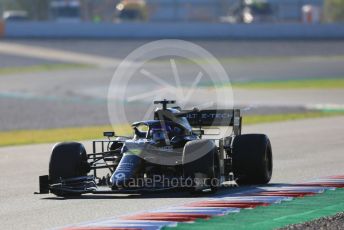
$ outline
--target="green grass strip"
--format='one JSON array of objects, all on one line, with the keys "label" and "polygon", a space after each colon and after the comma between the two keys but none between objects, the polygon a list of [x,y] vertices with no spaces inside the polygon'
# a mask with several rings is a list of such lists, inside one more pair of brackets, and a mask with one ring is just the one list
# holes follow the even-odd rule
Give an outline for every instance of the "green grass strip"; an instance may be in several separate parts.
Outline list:
[{"label": "green grass strip", "polygon": [[48,143],[68,141],[79,141],[93,139],[98,139],[103,138],[103,131],[111,131],[115,129],[116,134],[121,135],[126,135],[130,134],[131,130],[130,125],[118,125],[113,128],[110,126],[98,126],[82,127],[64,128],[56,129],[34,130],[26,130],[10,131],[0,132],[0,146],[5,146],[22,145],[29,144]]},{"label": "green grass strip", "polygon": [[44,64],[40,65],[24,66],[8,67],[4,67],[0,68],[0,75],[7,75],[14,74],[27,73],[46,72],[64,70],[68,69],[85,68],[91,67],[90,65],[76,64]]},{"label": "green grass strip", "polygon": [[259,207],[255,209],[248,209],[242,210],[238,213],[235,213],[224,216],[215,217],[209,220],[197,220],[194,224],[186,223],[180,223],[177,227],[169,228],[165,228],[163,229],[186,230],[195,230],[210,229],[214,230],[233,229],[254,229],[259,230],[274,229],[286,226],[290,224],[294,224],[306,222],[326,216],[330,216],[340,212],[344,211],[344,189],[338,189],[334,191],[326,191],[325,193],[318,195],[295,199],[291,201],[282,202],[281,204],[276,204],[266,207]]},{"label": "green grass strip", "polygon": [[290,62],[288,61],[300,62],[309,61],[307,62],[318,61],[332,61],[343,60],[344,56],[342,55],[335,55],[331,56],[256,56],[230,57],[221,57],[217,59],[222,63],[228,64],[229,63],[244,62],[246,65],[248,62],[253,63],[274,62]]},{"label": "green grass strip", "polygon": [[[336,61],[344,59],[344,55],[322,56],[318,56],[311,56],[249,56],[227,57],[217,57],[215,61],[219,61],[222,64],[243,63],[247,66],[247,63],[263,63],[270,62],[268,63],[279,62],[289,62],[291,61],[296,62],[300,62],[309,61],[307,62],[316,61]],[[195,62],[202,63],[211,63],[214,59],[198,58],[193,58],[192,60],[183,58],[176,57],[175,60],[177,64],[194,64]],[[168,63],[170,62],[169,58],[158,58],[160,59],[155,59],[150,62],[157,63]]]},{"label": "green grass strip", "polygon": [[[29,144],[49,143],[74,140],[77,141],[102,138],[103,131],[110,131],[114,129],[110,126],[91,126],[87,127],[77,127],[53,129],[39,130],[24,130],[6,131],[0,132],[0,146],[22,145]],[[344,112],[309,112],[307,113],[277,114],[267,115],[248,115],[243,117],[243,125],[249,125],[263,123],[280,122],[284,121],[324,117],[344,115]],[[115,130],[116,134],[126,135],[131,134],[131,129],[129,125],[116,125]]]},{"label": "green grass strip", "polygon": [[328,117],[344,115],[344,111],[319,111],[315,112],[294,113],[278,114],[257,115],[244,115],[243,118],[243,125],[249,125],[263,123],[281,122],[286,121],[305,119],[317,118]]},{"label": "green grass strip", "polygon": [[236,88],[253,89],[343,89],[344,87],[344,78],[323,78],[319,79],[309,79],[291,80],[287,80],[265,81],[258,81],[238,83],[234,83],[233,82],[232,87]]}]

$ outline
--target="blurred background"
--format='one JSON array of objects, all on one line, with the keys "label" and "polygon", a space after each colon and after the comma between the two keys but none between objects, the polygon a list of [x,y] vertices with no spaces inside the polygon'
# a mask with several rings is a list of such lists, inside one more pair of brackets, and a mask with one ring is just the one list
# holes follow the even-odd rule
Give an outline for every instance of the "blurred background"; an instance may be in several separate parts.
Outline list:
[{"label": "blurred background", "polygon": [[117,23],[123,21],[171,22],[188,22],[192,21],[234,23],[282,22],[317,23],[334,22],[343,21],[344,2],[340,0],[229,0],[0,0],[0,9],[4,20],[9,21],[24,21],[28,20],[39,21],[47,21],[80,22],[84,21],[91,22],[112,22]]},{"label": "blurred background", "polygon": [[[103,129],[108,129],[110,125],[107,108],[107,96],[108,88],[117,65],[132,51],[148,42],[159,39],[172,38],[188,40],[208,50],[220,61],[229,75],[234,89],[235,106],[243,109],[246,123],[255,123],[337,115],[344,111],[344,0],[0,0],[0,11],[2,18],[0,22],[0,145],[25,144],[73,139],[83,139],[99,137]],[[174,85],[170,62],[166,60],[159,60],[148,64],[146,69]],[[194,66],[184,60],[176,60],[180,76],[186,88],[191,85],[197,73]],[[148,105],[143,102],[126,109],[131,120],[135,120]],[[130,83],[129,90],[142,89],[150,91],[145,84],[144,77],[138,73],[138,80]],[[127,130],[118,124],[118,129]],[[204,81],[202,88],[208,84]]]}]

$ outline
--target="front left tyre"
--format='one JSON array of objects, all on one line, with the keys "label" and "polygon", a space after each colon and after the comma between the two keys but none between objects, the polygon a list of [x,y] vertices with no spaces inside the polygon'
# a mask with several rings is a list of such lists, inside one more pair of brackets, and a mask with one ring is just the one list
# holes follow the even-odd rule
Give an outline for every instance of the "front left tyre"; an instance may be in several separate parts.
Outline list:
[{"label": "front left tyre", "polygon": [[[84,147],[81,143],[73,142],[68,142],[64,143],[60,143],[55,145],[52,151],[49,164],[49,180],[51,184],[58,183],[63,179],[68,179],[78,177],[86,176],[90,169],[90,167],[87,161],[87,156],[86,151]],[[58,191],[53,189],[51,192],[58,196],[63,196],[80,195],[80,193],[76,193],[70,192],[72,193]]]}]

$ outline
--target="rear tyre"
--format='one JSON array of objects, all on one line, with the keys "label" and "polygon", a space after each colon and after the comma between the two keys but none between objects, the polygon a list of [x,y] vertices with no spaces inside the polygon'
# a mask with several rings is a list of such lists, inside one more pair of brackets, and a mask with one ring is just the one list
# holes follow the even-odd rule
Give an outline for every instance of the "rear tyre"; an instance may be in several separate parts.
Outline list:
[{"label": "rear tyre", "polygon": [[272,175],[273,165],[272,151],[271,144],[269,139],[266,135],[260,134],[248,134],[236,136],[233,143],[232,162],[234,175],[237,179],[237,184],[267,184],[270,180]]},{"label": "rear tyre", "polygon": [[[191,179],[194,183],[196,179],[204,179],[205,186],[209,188],[208,193],[212,193],[216,192],[219,184],[220,176],[220,168],[218,155],[216,146],[213,141],[207,140],[196,140],[187,143],[184,148],[183,153],[183,159],[184,177]],[[203,194],[206,192],[198,191],[193,183],[191,190],[191,194]],[[199,176],[200,174],[204,176],[204,178],[196,178],[197,173]]]},{"label": "rear tyre", "polygon": [[[51,183],[58,183],[61,179],[65,179],[77,177],[86,176],[90,169],[90,167],[87,161],[87,156],[86,151],[84,147],[81,143],[71,142],[69,143],[60,143],[54,146],[50,159],[49,166],[49,179]],[[82,195],[79,193],[69,193],[58,191],[52,191],[55,195],[60,196],[69,196]]]}]

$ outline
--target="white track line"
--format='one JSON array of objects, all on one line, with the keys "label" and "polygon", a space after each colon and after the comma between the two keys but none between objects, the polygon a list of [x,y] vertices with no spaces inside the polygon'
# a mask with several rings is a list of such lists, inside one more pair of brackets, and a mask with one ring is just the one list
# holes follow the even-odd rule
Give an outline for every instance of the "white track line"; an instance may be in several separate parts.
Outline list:
[{"label": "white track line", "polygon": [[33,46],[29,45],[17,44],[6,42],[0,42],[0,53],[12,55],[15,55],[27,57],[44,59],[51,60],[89,65],[95,65],[99,67],[104,67],[113,68],[117,66],[120,61],[119,59],[107,58],[108,57],[86,54],[80,53],[60,50],[56,49]]}]

